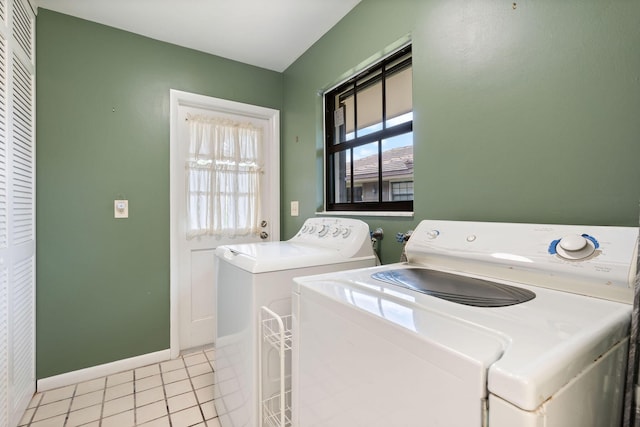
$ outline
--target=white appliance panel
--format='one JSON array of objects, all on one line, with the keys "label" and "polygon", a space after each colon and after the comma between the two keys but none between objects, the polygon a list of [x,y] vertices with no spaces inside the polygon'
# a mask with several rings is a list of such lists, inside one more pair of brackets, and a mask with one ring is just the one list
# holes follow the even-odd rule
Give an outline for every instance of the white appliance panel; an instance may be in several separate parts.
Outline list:
[{"label": "white appliance panel", "polygon": [[[408,262],[345,272],[296,278],[294,306],[293,397],[294,425],[307,426],[359,425],[357,419],[373,412],[390,425],[447,425],[484,426],[488,417],[491,427],[535,427],[603,426],[620,415],[631,307],[627,293],[634,273],[638,228],[594,227],[523,224],[461,223],[448,221],[423,221],[413,234],[407,246]],[[537,297],[520,304],[498,307],[480,307],[451,302],[434,296],[371,278],[373,272],[425,268],[532,290]],[[385,419],[384,413],[402,407],[401,421]],[[586,402],[592,404],[597,415],[575,414]],[[420,404],[415,400],[416,390],[430,399]],[[459,360],[474,361],[469,372]],[[457,373],[460,384],[442,372]],[[482,414],[463,420],[461,413]],[[486,409],[483,402],[489,394],[491,402]],[[461,401],[458,394],[473,393]],[[441,350],[450,357],[435,357]]]}]

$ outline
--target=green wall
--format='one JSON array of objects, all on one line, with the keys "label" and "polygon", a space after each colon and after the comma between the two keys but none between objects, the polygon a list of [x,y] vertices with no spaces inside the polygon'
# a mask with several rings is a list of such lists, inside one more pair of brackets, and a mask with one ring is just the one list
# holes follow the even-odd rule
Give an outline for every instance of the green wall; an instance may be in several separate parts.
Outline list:
[{"label": "green wall", "polygon": [[[395,233],[407,231],[424,218],[463,220],[587,224],[638,226],[640,192],[640,24],[640,2],[623,0],[609,1],[572,1],[538,0],[514,1],[478,0],[391,1],[365,0],[285,71],[283,126],[283,236],[292,236],[305,218],[322,209],[322,103],[317,91],[330,87],[367,60],[410,33],[413,40],[415,193],[414,218],[363,217],[374,228],[382,226],[386,234],[381,246],[383,263],[398,261],[401,247],[395,240]],[[287,216],[290,200],[300,200],[300,217]]]},{"label": "green wall", "polygon": [[[283,89],[282,74],[223,59],[39,8],[37,21],[37,377],[42,378],[87,367],[169,348],[169,89],[175,89],[281,109]],[[117,198],[127,198],[130,204],[130,218],[117,220],[113,218],[113,201]]]},{"label": "green wall", "polygon": [[[640,194],[640,38],[640,3],[628,0],[517,1],[487,0],[365,0],[282,74],[263,70],[41,9],[37,21],[37,374],[40,378],[169,348],[169,90],[173,88],[282,110],[282,238],[290,238],[306,219],[322,209],[322,106],[319,94],[410,33],[414,52],[415,217],[411,218],[363,217],[373,228],[384,227],[381,255],[385,263],[398,261],[401,248],[393,236],[412,228],[423,218],[462,220],[637,225]],[[122,197],[130,200],[130,219],[113,220],[113,199]],[[289,217],[289,201],[300,200],[300,217]]]}]

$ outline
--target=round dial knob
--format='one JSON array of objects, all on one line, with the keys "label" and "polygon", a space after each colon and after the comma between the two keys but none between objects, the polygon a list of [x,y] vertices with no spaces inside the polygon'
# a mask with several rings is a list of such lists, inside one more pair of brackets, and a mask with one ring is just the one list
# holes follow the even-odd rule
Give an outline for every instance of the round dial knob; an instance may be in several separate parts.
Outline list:
[{"label": "round dial knob", "polygon": [[325,225],[321,225],[319,231],[318,230],[318,235],[321,237],[325,236],[328,232],[329,230],[329,226]]},{"label": "round dial knob", "polygon": [[560,239],[556,248],[557,254],[564,258],[572,260],[578,260],[586,258],[593,254],[596,248],[592,240],[580,235],[567,235]]},{"label": "round dial knob", "polygon": [[439,236],[440,232],[438,230],[432,229],[426,233],[428,238],[430,239],[434,239]]},{"label": "round dial knob", "polygon": [[559,243],[559,246],[563,249],[567,251],[578,251],[584,248],[588,244],[586,239],[580,235],[569,235],[562,238]]},{"label": "round dial knob", "polygon": [[337,237],[340,233],[340,228],[335,226],[334,225],[331,229],[331,232],[332,236]]}]

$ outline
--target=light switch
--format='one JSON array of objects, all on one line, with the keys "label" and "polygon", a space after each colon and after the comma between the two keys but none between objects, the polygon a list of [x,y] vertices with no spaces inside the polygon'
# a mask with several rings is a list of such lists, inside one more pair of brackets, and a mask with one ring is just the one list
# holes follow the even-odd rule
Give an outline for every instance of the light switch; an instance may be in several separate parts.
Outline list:
[{"label": "light switch", "polygon": [[297,201],[291,201],[290,208],[291,212],[291,216],[299,216],[299,202]]},{"label": "light switch", "polygon": [[114,200],[114,218],[128,218],[128,200]]}]

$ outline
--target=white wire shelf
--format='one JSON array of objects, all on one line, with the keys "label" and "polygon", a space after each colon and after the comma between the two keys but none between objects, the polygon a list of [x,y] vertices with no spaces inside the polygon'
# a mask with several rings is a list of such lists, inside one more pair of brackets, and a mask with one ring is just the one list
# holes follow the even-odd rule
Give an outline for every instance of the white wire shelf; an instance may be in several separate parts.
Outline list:
[{"label": "white wire shelf", "polygon": [[[277,350],[279,361],[279,392],[266,399],[264,398],[263,381],[263,374],[260,370],[259,390],[262,407],[261,427],[287,427],[291,426],[291,394],[287,388],[285,379],[286,375],[286,354],[287,350],[291,350],[292,340],[292,315],[280,315],[271,310],[267,306],[262,306],[260,316],[262,328],[262,340],[270,345]],[[262,344],[260,344],[260,358],[262,359],[263,351]]]},{"label": "white wire shelf", "polygon": [[292,425],[291,418],[291,390],[285,392],[285,405],[284,406],[285,410],[284,417],[282,416],[281,407],[282,409],[281,394],[277,394],[263,401],[263,425],[271,427],[287,427]]},{"label": "white wire shelf", "polygon": [[279,351],[282,347],[285,350],[291,350],[292,334],[292,315],[279,316],[263,307],[262,332],[263,339]]}]

